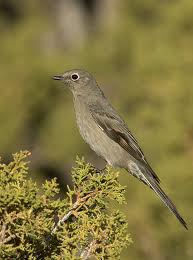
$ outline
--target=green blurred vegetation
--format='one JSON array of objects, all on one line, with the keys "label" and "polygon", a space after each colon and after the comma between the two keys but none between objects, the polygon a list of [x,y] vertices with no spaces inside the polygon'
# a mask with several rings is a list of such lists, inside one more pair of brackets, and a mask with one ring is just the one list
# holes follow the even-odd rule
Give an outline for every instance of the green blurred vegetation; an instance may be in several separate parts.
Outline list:
[{"label": "green blurred vegetation", "polygon": [[[107,23],[108,8],[102,20],[99,12],[79,45],[79,35],[75,35],[70,44],[65,45],[61,40],[60,34],[54,34],[57,29],[57,14],[50,1],[27,1],[9,1],[13,6],[17,6],[19,18],[11,22],[0,12],[0,92],[0,120],[1,124],[0,145],[0,155],[8,155],[23,148],[32,150],[35,164],[42,161],[59,167],[69,168],[77,154],[84,154],[86,158],[93,159],[93,154],[80,138],[75,122],[73,110],[72,99],[69,93],[56,85],[51,79],[52,75],[57,74],[72,68],[84,68],[93,73],[106,94],[113,104],[128,122],[130,128],[137,138],[152,166],[161,178],[162,186],[173,200],[188,223],[190,230],[186,233],[179,225],[174,218],[149,189],[124,173],[120,175],[121,182],[127,183],[127,197],[128,205],[124,208],[128,218],[129,229],[136,244],[123,254],[122,259],[193,259],[193,242],[192,221],[193,211],[192,202],[193,194],[192,183],[193,157],[193,41],[193,4],[192,0],[182,1],[156,1],[150,0],[120,1],[115,7],[112,23]],[[68,30],[72,30],[74,24],[69,26]]]}]

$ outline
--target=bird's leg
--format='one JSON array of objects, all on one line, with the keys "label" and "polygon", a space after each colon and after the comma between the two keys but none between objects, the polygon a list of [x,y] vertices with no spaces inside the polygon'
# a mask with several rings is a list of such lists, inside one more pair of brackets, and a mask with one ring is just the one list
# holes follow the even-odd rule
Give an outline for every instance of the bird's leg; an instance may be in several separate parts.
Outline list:
[{"label": "bird's leg", "polygon": [[95,171],[93,172],[100,174],[104,174],[102,173],[106,170],[107,166],[106,164],[105,167],[101,169],[98,168],[94,166],[92,166],[92,171]]},{"label": "bird's leg", "polygon": [[100,169],[96,167],[93,168],[95,169],[96,173],[103,174],[104,171],[106,170],[107,166],[106,164],[105,167],[101,169]]}]

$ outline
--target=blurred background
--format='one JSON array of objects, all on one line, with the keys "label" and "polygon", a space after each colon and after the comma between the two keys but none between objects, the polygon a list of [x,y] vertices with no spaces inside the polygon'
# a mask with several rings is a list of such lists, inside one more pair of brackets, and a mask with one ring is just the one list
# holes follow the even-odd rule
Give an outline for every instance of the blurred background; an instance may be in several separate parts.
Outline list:
[{"label": "blurred background", "polygon": [[83,68],[93,73],[109,100],[124,118],[137,138],[149,161],[162,181],[162,186],[175,203],[188,223],[190,231],[186,232],[150,190],[134,178],[129,176],[125,172],[121,173],[120,182],[126,186],[127,205],[121,207],[128,219],[128,229],[135,243],[123,252],[121,259],[153,259],[157,260],[174,259],[193,259],[193,233],[192,229],[193,203],[193,181],[192,177],[193,165],[193,8],[193,0],[182,1],[176,0],[137,0],[133,1],[99,0],[17,0],[0,0],[0,154],[7,162],[13,153],[22,149],[29,149],[32,153],[31,171],[34,179],[39,182],[57,176],[62,189],[71,181],[70,170],[78,154],[99,168],[104,166],[104,162],[94,154],[82,140],[76,127],[71,94],[63,89],[61,85],[51,79],[52,76],[73,68]]}]

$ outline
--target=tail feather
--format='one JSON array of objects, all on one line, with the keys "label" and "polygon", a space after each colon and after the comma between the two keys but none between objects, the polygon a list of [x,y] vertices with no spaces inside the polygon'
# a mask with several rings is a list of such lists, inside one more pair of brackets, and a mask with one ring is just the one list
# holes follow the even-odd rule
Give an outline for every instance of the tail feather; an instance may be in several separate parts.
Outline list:
[{"label": "tail feather", "polygon": [[139,179],[151,188],[158,196],[166,206],[175,216],[182,225],[188,230],[187,224],[186,223],[184,219],[182,218],[173,202],[171,200],[160,187],[158,182],[155,180],[154,176],[152,176],[151,172],[149,172],[147,168],[141,167],[135,163],[131,163],[129,169],[129,170],[132,174],[133,175]]},{"label": "tail feather", "polygon": [[188,228],[186,223],[184,219],[182,218],[173,202],[171,200],[165,193],[157,183],[153,182],[149,184],[151,185],[150,186],[160,198],[166,206],[176,217],[181,224],[188,230]]}]

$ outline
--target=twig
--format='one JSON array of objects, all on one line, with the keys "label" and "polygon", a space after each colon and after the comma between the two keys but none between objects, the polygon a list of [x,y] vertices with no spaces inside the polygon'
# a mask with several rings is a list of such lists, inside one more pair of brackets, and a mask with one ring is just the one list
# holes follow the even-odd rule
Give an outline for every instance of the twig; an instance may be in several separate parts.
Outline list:
[{"label": "twig", "polygon": [[97,191],[93,191],[82,198],[79,198],[79,196],[77,196],[77,200],[73,205],[72,207],[66,215],[64,215],[62,219],[58,221],[54,228],[52,229],[51,234],[54,234],[60,225],[64,223],[73,213],[78,208],[82,206],[90,197],[94,197],[96,195]]},{"label": "twig", "polygon": [[86,260],[90,257],[93,252],[94,248],[96,245],[96,240],[93,240],[83,251],[80,256],[80,257],[82,260]]},{"label": "twig", "polygon": [[4,223],[2,226],[2,230],[0,232],[0,244],[3,244],[4,242],[4,241],[6,230],[7,225]]},{"label": "twig", "polygon": [[53,229],[52,228],[51,234],[54,234],[60,225],[64,223],[72,214],[75,209],[79,206],[79,201],[77,200],[73,205],[69,212],[65,215],[64,216],[61,220],[59,220]]},{"label": "twig", "polygon": [[6,234],[7,223],[6,225],[5,222],[2,226],[2,230],[0,232],[0,245],[7,243],[12,239],[16,237],[15,235],[11,235],[6,238],[5,236]]}]

